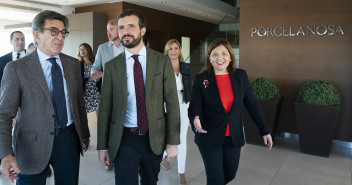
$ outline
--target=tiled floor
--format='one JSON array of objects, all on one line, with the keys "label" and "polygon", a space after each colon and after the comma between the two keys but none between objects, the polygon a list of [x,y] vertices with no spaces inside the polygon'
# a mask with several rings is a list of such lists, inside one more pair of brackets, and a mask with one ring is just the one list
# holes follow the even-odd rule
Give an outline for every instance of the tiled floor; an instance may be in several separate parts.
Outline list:
[{"label": "tiled floor", "polygon": [[[352,177],[351,173],[352,163],[352,149],[340,145],[334,144],[329,158],[320,157],[304,154],[300,152],[297,138],[292,138],[276,137],[273,150],[269,151],[264,147],[246,144],[242,149],[240,164],[236,179],[228,184],[233,185],[352,185]],[[84,158],[81,158],[80,179],[80,185],[114,185],[114,173],[105,171],[104,167],[98,162],[96,147],[96,127],[95,114],[89,114],[90,127],[92,136],[90,148],[86,153]],[[189,185],[206,185],[206,178],[204,168],[201,157],[197,148],[193,141],[193,134],[189,129],[188,138],[188,151],[186,169],[186,177]],[[171,167],[168,171],[160,170],[158,185],[174,185],[178,184],[177,164],[177,160],[173,159],[171,162]],[[1,174],[0,176],[0,185],[10,185],[11,183],[7,182]],[[53,177],[47,179],[47,184],[54,185]]]}]

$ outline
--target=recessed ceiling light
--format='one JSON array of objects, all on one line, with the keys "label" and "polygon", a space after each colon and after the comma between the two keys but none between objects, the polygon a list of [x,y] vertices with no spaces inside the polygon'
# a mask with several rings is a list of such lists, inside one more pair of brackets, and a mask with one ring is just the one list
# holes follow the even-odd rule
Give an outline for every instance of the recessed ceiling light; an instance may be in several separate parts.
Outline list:
[{"label": "recessed ceiling light", "polygon": [[162,1],[161,4],[165,4],[164,5],[168,3],[166,1]]},{"label": "recessed ceiling light", "polygon": [[191,10],[192,9],[188,9],[189,13]]}]

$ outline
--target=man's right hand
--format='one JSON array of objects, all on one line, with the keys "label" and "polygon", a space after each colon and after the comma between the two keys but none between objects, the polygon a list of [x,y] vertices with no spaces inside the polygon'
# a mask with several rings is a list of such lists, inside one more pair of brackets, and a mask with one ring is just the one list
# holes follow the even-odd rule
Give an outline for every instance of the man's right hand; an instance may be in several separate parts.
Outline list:
[{"label": "man's right hand", "polygon": [[20,173],[20,170],[14,157],[12,154],[10,154],[1,159],[1,162],[0,171],[7,179],[9,181],[12,183],[13,183],[15,182],[13,181],[18,179],[17,175]]},{"label": "man's right hand", "polygon": [[98,72],[97,70],[95,73],[94,71],[91,75],[91,78],[96,79],[100,79],[103,75],[104,74],[100,71]]},{"label": "man's right hand", "polygon": [[104,166],[108,166],[110,164],[110,160],[109,153],[108,151],[103,151],[102,150],[98,151],[99,162],[100,161]]}]

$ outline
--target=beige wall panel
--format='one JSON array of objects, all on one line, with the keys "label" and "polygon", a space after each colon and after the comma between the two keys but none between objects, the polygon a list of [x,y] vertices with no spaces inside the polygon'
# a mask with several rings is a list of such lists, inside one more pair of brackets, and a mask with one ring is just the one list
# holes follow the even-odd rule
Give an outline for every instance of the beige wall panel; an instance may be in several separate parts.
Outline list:
[{"label": "beige wall panel", "polygon": [[68,30],[73,31],[82,30],[82,15],[80,14],[72,14],[74,15],[70,15],[68,16],[70,24],[70,29]]},{"label": "beige wall panel", "polygon": [[62,52],[75,58],[76,58],[78,47],[80,43],[81,45],[82,39],[82,32],[80,31],[71,31],[69,36],[65,41],[65,45]]},{"label": "beige wall panel", "polygon": [[84,13],[80,15],[81,17],[82,30],[93,30],[93,12],[88,12],[90,13]]},{"label": "beige wall panel", "polygon": [[[82,37],[80,45],[82,43],[88,43],[92,48],[93,46],[93,37],[94,39],[93,34],[93,30],[83,30],[82,33]],[[78,44],[77,47],[78,49]],[[94,50],[93,51],[94,53]]]}]

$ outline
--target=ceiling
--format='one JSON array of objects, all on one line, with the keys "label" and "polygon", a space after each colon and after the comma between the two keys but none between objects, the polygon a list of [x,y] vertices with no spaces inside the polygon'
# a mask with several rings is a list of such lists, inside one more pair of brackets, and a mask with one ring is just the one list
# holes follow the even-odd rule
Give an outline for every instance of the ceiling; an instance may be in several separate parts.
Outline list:
[{"label": "ceiling", "polygon": [[[235,16],[238,12],[236,8],[225,3],[219,0],[51,0],[49,4],[47,0],[2,0],[0,4],[0,31],[14,31],[10,28],[15,26],[18,30],[21,25],[28,25],[37,13],[43,10],[53,10],[61,13],[65,15],[74,13],[76,7],[80,7],[99,4],[120,2],[122,1],[160,10],[196,19],[217,24],[226,16]],[[29,33],[31,31],[27,28]],[[25,31],[27,30],[23,29],[21,30]]]}]

